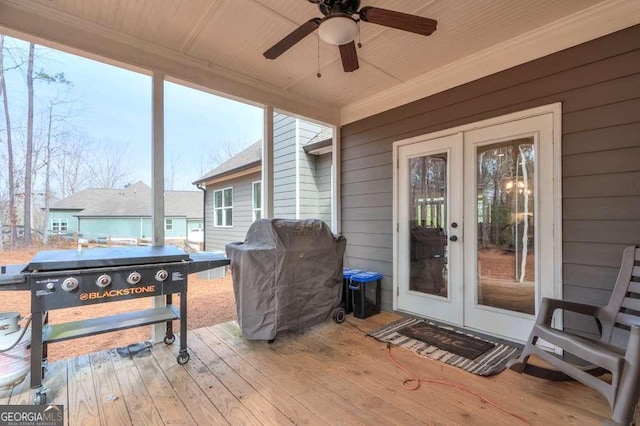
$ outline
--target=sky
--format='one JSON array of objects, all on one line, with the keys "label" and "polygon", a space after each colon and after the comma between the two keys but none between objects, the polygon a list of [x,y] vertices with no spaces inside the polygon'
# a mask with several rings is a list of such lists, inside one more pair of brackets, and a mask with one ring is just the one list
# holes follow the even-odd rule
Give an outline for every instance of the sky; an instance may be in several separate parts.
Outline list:
[{"label": "sky", "polygon": [[[72,83],[65,95],[66,99],[73,99],[72,114],[68,119],[74,127],[91,139],[114,144],[124,151],[131,170],[130,183],[140,180],[151,184],[151,76],[141,74],[74,55],[38,46],[36,52],[36,72],[42,69],[51,75],[63,72],[66,79]],[[237,151],[262,138],[263,128],[263,109],[165,81],[165,181],[167,188],[192,190],[196,189],[191,183],[207,172],[215,165],[209,159],[215,150],[226,153],[231,149]],[[10,106],[13,116],[23,116],[27,108],[27,97],[24,73],[14,70],[6,73]],[[36,113],[43,111],[48,99],[60,90],[58,85],[36,82]],[[28,43],[15,39],[5,38],[5,47],[17,46],[27,53]]]}]

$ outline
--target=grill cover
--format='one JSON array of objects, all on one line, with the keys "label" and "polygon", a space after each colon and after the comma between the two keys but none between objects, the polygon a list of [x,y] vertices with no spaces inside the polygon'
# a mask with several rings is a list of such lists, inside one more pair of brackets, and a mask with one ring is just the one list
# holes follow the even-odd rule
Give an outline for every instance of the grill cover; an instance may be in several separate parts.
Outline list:
[{"label": "grill cover", "polygon": [[226,252],[230,260],[237,311],[238,322],[245,338],[253,340],[273,340],[278,332],[302,329],[322,322],[330,318],[333,309],[341,305],[342,289],[342,266],[347,239],[334,236],[328,226],[320,220],[263,219],[253,223],[249,229],[244,243],[238,242],[226,244]]}]

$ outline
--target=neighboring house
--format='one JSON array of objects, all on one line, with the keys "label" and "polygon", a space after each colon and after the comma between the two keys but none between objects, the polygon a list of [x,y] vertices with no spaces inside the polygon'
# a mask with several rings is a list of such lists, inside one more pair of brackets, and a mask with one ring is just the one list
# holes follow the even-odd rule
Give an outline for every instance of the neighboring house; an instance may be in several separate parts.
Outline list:
[{"label": "neighboring house", "polygon": [[[330,129],[276,112],[274,119],[274,217],[305,219],[312,218],[321,219],[331,226],[332,222],[331,210],[332,134]],[[224,250],[225,244],[235,241],[243,241],[250,224],[262,217],[261,199],[262,141],[258,141],[224,163],[209,172],[193,183],[206,190],[205,249],[209,251]]]},{"label": "neighboring house", "polygon": [[[87,238],[151,238],[152,234],[152,197],[151,188],[141,181],[120,189],[103,189],[89,188],[53,203],[49,210],[48,231],[52,234],[67,234],[77,232]],[[186,238],[190,231],[203,228],[203,194],[199,191],[165,191],[165,238]]]}]

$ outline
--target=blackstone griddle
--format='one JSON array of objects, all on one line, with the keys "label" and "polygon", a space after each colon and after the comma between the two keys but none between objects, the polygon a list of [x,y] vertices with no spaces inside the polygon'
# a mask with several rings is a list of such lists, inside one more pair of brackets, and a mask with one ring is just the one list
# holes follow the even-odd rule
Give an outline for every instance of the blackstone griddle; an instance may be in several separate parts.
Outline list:
[{"label": "blackstone griddle", "polygon": [[[42,251],[37,253],[28,265],[10,265],[0,267],[0,290],[22,290],[31,292],[32,329],[31,334],[31,387],[35,392],[35,404],[46,404],[48,390],[42,384],[47,358],[47,345],[51,343],[162,322],[166,323],[165,344],[172,344],[175,340],[172,321],[180,319],[180,349],[176,360],[181,365],[190,361],[187,349],[187,278],[188,274],[228,265],[229,261],[224,255],[204,252],[189,254],[174,246],[156,247],[94,248],[90,249]],[[49,324],[47,312],[51,310],[146,297],[165,296],[166,306],[114,315],[58,324]],[[180,294],[180,305],[178,310],[172,303],[172,294]]]}]

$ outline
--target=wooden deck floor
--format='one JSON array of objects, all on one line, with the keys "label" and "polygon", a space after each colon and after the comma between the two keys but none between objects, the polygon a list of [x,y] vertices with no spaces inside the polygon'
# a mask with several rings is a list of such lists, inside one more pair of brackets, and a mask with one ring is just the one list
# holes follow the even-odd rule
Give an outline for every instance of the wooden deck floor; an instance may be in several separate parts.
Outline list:
[{"label": "wooden deck floor", "polygon": [[[280,338],[273,344],[245,341],[234,322],[194,330],[188,334],[191,361],[185,366],[176,365],[177,347],[158,344],[144,356],[122,358],[113,349],[52,363],[44,381],[51,390],[48,401],[65,406],[67,425],[136,425],[189,424],[210,425],[223,424],[254,425],[319,424],[409,425],[428,424],[500,425],[525,424],[471,395],[448,386],[425,383],[416,391],[403,390],[401,382],[407,375],[390,362],[385,345],[364,336],[362,332],[347,323],[337,324],[330,321],[305,331]],[[425,359],[405,350],[393,348],[392,355],[403,365],[422,377],[448,381],[468,388],[534,424],[547,425],[576,425],[599,424],[610,412],[605,400],[593,391],[577,383],[551,383],[507,371],[489,378],[479,377],[439,362]],[[11,391],[0,391],[0,404],[29,404],[32,398],[27,379]],[[366,320],[348,318],[349,322],[367,332],[397,318],[394,314],[383,313]]]}]

